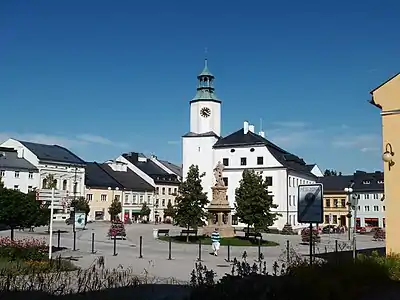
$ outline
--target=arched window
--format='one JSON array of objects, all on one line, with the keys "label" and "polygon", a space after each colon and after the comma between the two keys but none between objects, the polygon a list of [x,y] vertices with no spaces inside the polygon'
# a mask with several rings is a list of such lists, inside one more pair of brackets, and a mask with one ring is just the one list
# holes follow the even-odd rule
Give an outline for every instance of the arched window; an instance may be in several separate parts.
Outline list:
[{"label": "arched window", "polygon": [[42,189],[46,189],[47,187],[47,180],[45,177],[42,182]]},{"label": "arched window", "polygon": [[63,180],[62,188],[63,190],[67,190],[67,180],[65,180],[67,179]]},{"label": "arched window", "polygon": [[53,186],[56,190],[58,186],[58,182],[55,178],[54,181]]}]

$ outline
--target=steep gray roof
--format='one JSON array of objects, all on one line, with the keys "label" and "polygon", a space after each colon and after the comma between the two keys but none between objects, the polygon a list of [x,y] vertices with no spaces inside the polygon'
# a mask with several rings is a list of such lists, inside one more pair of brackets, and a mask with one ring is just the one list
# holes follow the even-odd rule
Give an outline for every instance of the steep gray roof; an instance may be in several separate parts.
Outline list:
[{"label": "steep gray roof", "polygon": [[119,182],[103,169],[101,165],[96,162],[88,162],[85,167],[85,184],[87,187],[96,188],[106,188],[110,187],[114,189],[118,187],[119,189],[123,189],[124,187]]},{"label": "steep gray roof", "polygon": [[167,161],[161,160],[158,161],[160,162],[166,167],[179,176],[182,177],[182,167],[176,165]]},{"label": "steep gray roof", "polygon": [[84,165],[85,163],[83,160],[69,150],[63,147],[56,145],[49,145],[30,142],[24,141],[18,141],[31,151],[37,156],[39,160],[43,161],[56,162],[77,165]]},{"label": "steep gray roof", "polygon": [[0,169],[26,170],[33,171],[37,171],[37,168],[32,164],[25,159],[23,158],[19,158],[17,152],[17,151],[11,148],[0,147]]},{"label": "steep gray roof", "polygon": [[384,192],[384,176],[383,172],[378,171],[371,173],[361,171],[357,171],[352,175],[348,175],[328,176],[322,177],[318,179],[318,182],[323,184],[324,188],[324,193],[343,193],[344,189],[349,186],[351,182],[354,182],[353,188],[354,192]]}]

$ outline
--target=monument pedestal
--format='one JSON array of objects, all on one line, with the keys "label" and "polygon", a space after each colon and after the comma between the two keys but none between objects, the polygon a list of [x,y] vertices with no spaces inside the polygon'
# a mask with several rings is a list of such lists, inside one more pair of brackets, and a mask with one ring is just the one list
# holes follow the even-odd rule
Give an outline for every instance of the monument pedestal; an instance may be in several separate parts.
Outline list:
[{"label": "monument pedestal", "polygon": [[212,189],[212,200],[209,207],[207,208],[209,215],[208,221],[208,225],[203,229],[203,233],[209,236],[217,227],[221,237],[234,237],[235,235],[234,229],[232,225],[232,209],[229,205],[226,194],[228,188],[224,186],[215,186],[210,189]]}]

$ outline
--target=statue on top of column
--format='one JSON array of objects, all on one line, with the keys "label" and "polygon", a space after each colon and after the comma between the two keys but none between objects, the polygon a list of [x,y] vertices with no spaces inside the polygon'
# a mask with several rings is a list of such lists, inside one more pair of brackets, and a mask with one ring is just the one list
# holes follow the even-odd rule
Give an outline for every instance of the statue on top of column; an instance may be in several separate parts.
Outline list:
[{"label": "statue on top of column", "polygon": [[223,171],[224,167],[222,163],[219,161],[217,165],[214,169],[214,176],[216,181],[215,186],[218,187],[225,187],[225,185],[222,175],[223,177]]}]

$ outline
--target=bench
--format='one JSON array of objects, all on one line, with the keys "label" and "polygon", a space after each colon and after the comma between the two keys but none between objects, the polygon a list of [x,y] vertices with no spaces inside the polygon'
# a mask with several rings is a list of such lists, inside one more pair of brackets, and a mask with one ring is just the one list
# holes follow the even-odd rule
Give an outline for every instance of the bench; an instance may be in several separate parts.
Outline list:
[{"label": "bench", "polygon": [[252,231],[245,231],[245,237],[248,238],[252,237],[257,238],[257,237],[261,238],[262,237],[261,233]]},{"label": "bench", "polygon": [[192,235],[197,236],[197,230],[181,230],[180,234],[181,236],[186,235]]},{"label": "bench", "polygon": [[170,229],[158,229],[157,234],[157,235],[164,234],[164,236],[169,236],[169,233]]}]

